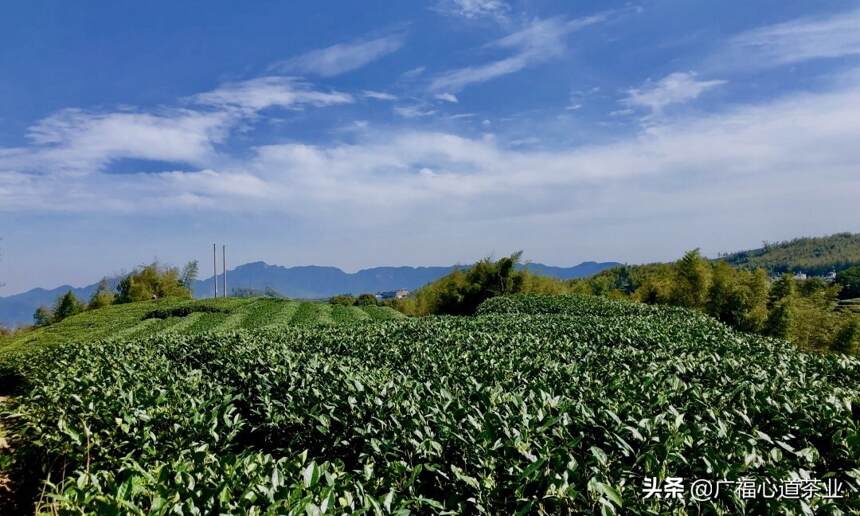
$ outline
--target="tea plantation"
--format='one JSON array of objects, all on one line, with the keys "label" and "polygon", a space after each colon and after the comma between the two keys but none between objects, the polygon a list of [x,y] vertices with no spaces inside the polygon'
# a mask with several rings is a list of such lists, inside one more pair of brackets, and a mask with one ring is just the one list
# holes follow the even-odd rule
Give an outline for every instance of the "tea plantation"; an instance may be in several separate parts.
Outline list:
[{"label": "tea plantation", "polygon": [[257,329],[299,324],[323,325],[349,323],[365,320],[381,320],[404,317],[401,313],[387,307],[365,306],[335,306],[323,303],[265,298],[227,298],[190,301],[166,299],[162,300],[115,305],[82,313],[59,322],[13,338],[5,342],[0,339],[0,352],[26,349],[63,342],[109,338],[135,339],[166,332],[185,334],[196,334],[206,331],[220,331],[232,329]]},{"label": "tea plantation", "polygon": [[[438,317],[376,321],[383,313],[265,301],[235,301],[230,313],[196,311],[183,317],[143,310],[127,318],[137,324],[99,325],[94,337],[77,343],[52,337],[54,345],[0,354],[6,382],[19,380],[15,401],[3,418],[12,433],[14,453],[5,462],[15,473],[18,488],[44,512],[118,514],[520,513],[682,513],[695,514],[860,512],[860,359],[845,356],[802,353],[787,343],[738,333],[699,313],[580,297],[517,296],[486,301],[476,317]],[[642,484],[651,477],[740,481],[830,479],[843,485],[842,498],[748,498],[729,488],[711,501],[645,496]],[[197,333],[220,325],[224,331]]]}]

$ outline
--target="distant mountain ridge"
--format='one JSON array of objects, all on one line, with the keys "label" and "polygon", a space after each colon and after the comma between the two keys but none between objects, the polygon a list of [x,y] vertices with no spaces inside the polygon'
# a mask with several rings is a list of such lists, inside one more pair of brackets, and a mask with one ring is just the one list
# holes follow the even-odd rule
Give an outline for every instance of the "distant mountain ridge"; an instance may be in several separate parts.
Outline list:
[{"label": "distant mountain ridge", "polygon": [[[400,266],[367,268],[353,273],[347,273],[336,267],[318,266],[306,266],[284,267],[259,261],[240,265],[228,271],[228,289],[247,288],[261,291],[270,288],[289,298],[317,299],[345,293],[360,294],[401,289],[414,290],[451,272],[456,266],[420,267]],[[32,322],[32,314],[40,305],[52,305],[59,296],[70,290],[80,299],[87,300],[96,290],[98,283],[77,288],[66,285],[49,290],[38,288],[22,293],[0,298],[0,324],[15,326]],[[557,267],[534,263],[525,265],[531,272],[563,279],[570,279],[590,276],[606,269],[621,265],[615,262],[594,262],[590,261],[571,267]],[[212,276],[195,282],[193,286],[194,295],[199,298],[212,297],[214,289]],[[219,276],[219,294],[222,284]]]}]

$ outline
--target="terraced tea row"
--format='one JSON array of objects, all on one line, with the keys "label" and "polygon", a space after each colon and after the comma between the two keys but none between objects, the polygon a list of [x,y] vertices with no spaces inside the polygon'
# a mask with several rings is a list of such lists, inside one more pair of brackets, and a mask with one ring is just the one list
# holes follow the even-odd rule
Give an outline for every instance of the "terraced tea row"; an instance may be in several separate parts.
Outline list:
[{"label": "terraced tea row", "polygon": [[[194,335],[164,334],[151,338],[59,345],[27,357],[7,358],[5,368],[27,378],[31,388],[19,398],[14,423],[34,478],[51,480],[46,494],[56,510],[169,514],[182,513],[450,512],[518,513],[668,512],[682,508],[691,513],[835,512],[860,510],[856,489],[860,475],[860,360],[846,356],[806,354],[786,343],[737,333],[705,316],[681,310],[649,309],[649,313],[631,314],[628,306],[609,303],[587,307],[588,298],[557,301],[590,315],[499,313],[470,318],[448,317],[400,320],[359,325],[293,325],[262,330]],[[712,504],[642,497],[645,477],[719,480],[833,478],[844,484],[846,499],[747,500],[728,490]],[[299,306],[290,319],[319,320],[318,306]],[[520,298],[505,303],[540,307],[552,300]],[[350,317],[356,312],[330,311],[332,321]]]},{"label": "terraced tea row", "polygon": [[69,341],[96,340],[106,338],[137,339],[169,331],[184,334],[195,334],[207,331],[224,331],[234,329],[255,329],[303,324],[319,325],[351,323],[404,317],[400,313],[388,307],[333,306],[323,303],[292,301],[264,298],[229,298],[224,299],[193,301],[166,300],[118,305],[85,312],[56,323],[19,336],[4,343],[0,342],[0,353],[16,350],[23,350],[36,345],[54,344]]}]

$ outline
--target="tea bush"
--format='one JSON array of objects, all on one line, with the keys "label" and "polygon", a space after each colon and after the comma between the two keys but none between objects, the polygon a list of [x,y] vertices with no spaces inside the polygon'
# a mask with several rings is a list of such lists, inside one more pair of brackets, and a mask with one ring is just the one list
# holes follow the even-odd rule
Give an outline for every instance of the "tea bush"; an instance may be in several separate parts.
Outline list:
[{"label": "tea bush", "polygon": [[[47,479],[43,508],[70,513],[319,513],[323,512],[574,513],[660,513],[672,511],[731,513],[859,511],[857,488],[860,477],[860,359],[845,356],[802,353],[786,342],[738,333],[700,313],[573,297],[560,299],[519,297],[487,301],[477,317],[432,317],[352,325],[301,325],[264,330],[186,335],[167,333],[149,338],[59,345],[42,351],[5,357],[3,367],[25,378],[29,387],[19,396],[10,423],[18,439],[18,464],[26,464],[34,479]],[[835,477],[846,485],[845,499],[744,500],[729,491],[712,504],[643,498],[644,477],[723,480]]]}]

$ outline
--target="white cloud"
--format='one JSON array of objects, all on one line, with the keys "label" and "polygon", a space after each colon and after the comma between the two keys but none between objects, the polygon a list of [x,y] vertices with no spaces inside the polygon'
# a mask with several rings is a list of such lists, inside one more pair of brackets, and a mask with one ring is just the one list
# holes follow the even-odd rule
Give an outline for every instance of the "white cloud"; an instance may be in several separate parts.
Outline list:
[{"label": "white cloud", "polygon": [[21,153],[16,161],[0,158],[0,169],[5,165],[20,170],[36,170],[44,168],[54,168],[65,171],[84,172],[100,168],[112,159],[129,158],[181,162],[199,164],[215,156],[214,145],[225,139],[232,115],[222,112],[198,112],[190,110],[169,110],[159,113],[117,112],[100,113],[73,109],[67,109],[45,118],[29,129],[29,136],[36,145]]},{"label": "white cloud", "polygon": [[195,199],[202,199],[222,196],[254,198],[258,199],[271,198],[271,193],[266,182],[257,176],[242,172],[222,172],[208,169],[191,173],[177,171],[165,172],[157,175],[158,180],[164,183],[166,187],[174,191],[181,192]]},{"label": "white cloud", "polygon": [[409,119],[429,116],[435,114],[435,111],[422,108],[421,106],[398,106],[394,107],[394,111],[398,116]]},{"label": "white cloud", "polygon": [[398,97],[394,95],[389,93],[370,90],[366,90],[361,94],[366,98],[377,100],[386,101],[394,101],[398,99]]},{"label": "white cloud", "polygon": [[449,16],[457,16],[469,19],[489,18],[501,22],[506,22],[511,8],[507,3],[501,0],[439,0],[434,7],[436,11]]},{"label": "white cloud", "polygon": [[535,21],[525,28],[488,44],[488,48],[505,50],[511,52],[510,56],[481,65],[466,67],[446,72],[434,79],[429,87],[434,91],[458,91],[471,84],[483,82],[520,71],[530,66],[557,58],[566,51],[566,37],[570,33],[605,20],[607,15],[603,14],[572,20],[554,18]]},{"label": "white cloud", "polygon": [[815,59],[860,55],[860,9],[843,12],[826,17],[802,18],[787,22],[763,27],[739,34],[730,40],[727,49],[719,55],[722,65],[763,68],[800,62]]},{"label": "white cloud", "polygon": [[653,114],[660,114],[664,108],[670,105],[684,103],[695,99],[708,90],[727,83],[723,80],[709,80],[701,81],[696,79],[694,73],[680,72],[671,74],[656,82],[648,82],[643,87],[628,90],[628,95],[622,102],[626,105],[632,107],[647,108]]},{"label": "white cloud", "polygon": [[324,48],[311,51],[302,55],[273,65],[271,69],[283,72],[315,74],[324,77],[331,77],[355,70],[396,51],[401,48],[405,40],[405,35],[398,32],[370,39],[361,39],[346,43],[337,44]]},{"label": "white cloud", "polygon": [[254,113],[270,107],[290,108],[305,105],[310,105],[318,107],[352,102],[352,98],[349,94],[338,92],[323,92],[310,89],[309,85],[293,78],[277,76],[267,76],[240,82],[228,83],[213,91],[195,95],[192,99],[197,103],[223,109],[237,109],[250,113]]},{"label": "white cloud", "polygon": [[426,67],[421,66],[409,70],[401,74],[400,80],[407,81],[411,81],[416,79],[420,76],[426,71]]},{"label": "white cloud", "polygon": [[450,93],[441,93],[435,95],[435,98],[442,101],[452,103],[458,103],[458,98],[454,95]]},{"label": "white cloud", "polygon": [[321,107],[352,102],[352,97],[345,93],[316,91],[300,81],[282,77],[263,77],[241,82],[227,83],[212,91],[196,95],[187,100],[201,109],[161,108],[148,113],[129,109],[104,112],[69,109],[63,110],[41,120],[29,128],[28,135],[34,145],[24,148],[0,149],[0,170],[15,170],[19,172],[89,174],[103,169],[112,161],[125,158],[180,163],[206,167],[218,159],[217,145],[224,142],[232,129],[264,109],[274,107],[297,109],[307,106]]},{"label": "white cloud", "polygon": [[[214,156],[203,172],[174,170],[160,174],[28,174],[6,166],[21,150],[0,150],[0,211],[26,213],[72,212],[150,214],[262,213],[261,221],[286,217],[332,235],[359,235],[370,249],[396,240],[402,248],[455,246],[459,252],[481,255],[498,243],[560,259],[584,245],[596,255],[623,258],[637,249],[635,257],[669,258],[680,251],[713,241],[702,234],[747,241],[840,229],[856,229],[856,203],[860,185],[857,169],[860,153],[855,138],[860,131],[860,76],[853,81],[821,92],[797,94],[690,118],[663,118],[635,134],[609,143],[564,148],[548,147],[535,137],[508,145],[494,139],[404,128],[358,132],[350,141],[320,145],[281,143],[255,148],[248,157]],[[41,132],[42,145],[64,145],[70,139],[61,122]],[[572,227],[580,228],[570,243],[556,237]]]}]

